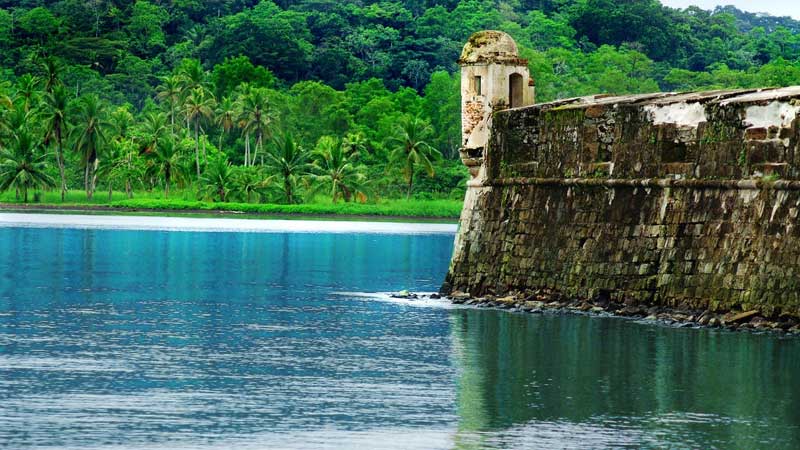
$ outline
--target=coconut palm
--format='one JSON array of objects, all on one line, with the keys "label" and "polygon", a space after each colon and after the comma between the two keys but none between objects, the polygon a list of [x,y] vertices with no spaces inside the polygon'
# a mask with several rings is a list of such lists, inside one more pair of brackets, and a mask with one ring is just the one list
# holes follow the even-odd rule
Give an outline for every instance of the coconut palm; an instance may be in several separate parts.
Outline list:
[{"label": "coconut palm", "polygon": [[102,157],[98,158],[95,173],[98,178],[103,179],[107,182],[108,192],[108,199],[110,203],[113,199],[113,184],[114,180],[112,175],[115,168],[122,156],[123,152],[122,145],[119,141],[113,140],[107,145]]},{"label": "coconut palm", "polygon": [[197,59],[186,59],[181,64],[178,70],[177,76],[181,87],[184,92],[190,92],[199,88],[207,91],[207,74],[203,68],[201,62]]},{"label": "coconut palm", "polygon": [[205,169],[199,180],[202,194],[206,197],[214,200],[218,199],[222,202],[227,202],[227,197],[233,186],[234,180],[233,171],[229,162],[225,158],[220,158],[212,161]]},{"label": "coconut palm", "polygon": [[357,193],[364,194],[366,178],[361,167],[356,164],[359,156],[356,152],[350,150],[335,137],[325,136],[320,139],[315,152],[316,159],[312,169],[316,189],[328,187],[333,203],[336,203],[340,196],[347,202]]},{"label": "coconut palm", "polygon": [[112,125],[108,120],[105,106],[96,95],[81,97],[76,110],[73,114],[75,121],[70,133],[70,138],[74,144],[74,149],[80,154],[82,166],[84,170],[84,186],[88,199],[92,198],[95,187],[95,172],[98,155],[108,141],[108,136],[112,131]]},{"label": "coconut palm", "polygon": [[179,143],[174,139],[170,137],[164,137],[158,143],[151,152],[147,154],[151,173],[157,177],[163,177],[165,197],[169,197],[171,183],[174,181],[179,182],[188,178],[188,171],[184,160],[185,158]]},{"label": "coconut palm", "polygon": [[141,184],[145,171],[145,167],[141,156],[137,147],[132,140],[117,143],[120,147],[116,161],[110,173],[110,177],[116,180],[124,182],[126,197],[133,198],[133,188],[134,184]]},{"label": "coconut palm", "polygon": [[252,202],[253,194],[263,194],[271,187],[272,177],[265,176],[261,167],[249,167],[239,166],[234,168],[233,179],[233,187],[237,194],[247,203]]},{"label": "coconut palm", "polygon": [[258,153],[263,147],[263,141],[269,132],[269,128],[273,118],[269,111],[268,97],[266,89],[260,88],[248,89],[242,96],[240,100],[241,109],[240,113],[239,126],[247,136],[254,135],[256,139],[256,143],[255,152],[251,155],[249,149],[249,145],[246,145],[245,162],[245,166],[254,164]]},{"label": "coconut palm", "polygon": [[44,189],[56,186],[56,182],[47,174],[46,154],[41,147],[41,143],[35,140],[28,130],[24,130],[13,135],[9,148],[0,149],[0,192],[13,188],[22,193],[24,203],[28,203],[28,190],[33,189]]},{"label": "coconut palm", "polygon": [[236,117],[238,109],[238,103],[229,97],[224,97],[218,104],[215,113],[215,123],[221,128],[218,149],[222,150],[222,142],[225,134],[230,132],[236,124]]},{"label": "coconut palm", "polygon": [[29,110],[38,102],[39,90],[39,86],[41,82],[41,78],[25,73],[17,79],[17,96],[23,100],[25,110]]},{"label": "coconut palm", "polygon": [[45,95],[45,101],[43,105],[43,111],[46,130],[45,143],[54,142],[56,147],[56,158],[59,170],[60,177],[61,199],[64,202],[67,189],[65,170],[65,162],[63,150],[64,136],[66,132],[69,95],[63,85],[55,85],[52,90]]},{"label": "coconut palm", "polygon": [[342,145],[344,149],[348,152],[354,152],[360,154],[364,154],[367,150],[367,140],[363,133],[348,133],[342,141]]},{"label": "coconut palm", "polygon": [[183,112],[189,123],[193,124],[194,128],[195,152],[195,157],[197,176],[200,177],[200,136],[200,122],[204,119],[210,119],[213,115],[215,104],[214,100],[206,90],[198,87],[192,90],[185,100],[183,108]]},{"label": "coconut palm", "polygon": [[61,64],[54,57],[46,57],[42,63],[42,67],[44,74],[43,80],[44,84],[43,88],[46,94],[52,94],[56,88],[63,86],[63,84],[60,78],[61,68],[62,70]]},{"label": "coconut palm", "polygon": [[181,77],[177,75],[174,75],[162,78],[162,83],[156,89],[157,93],[156,98],[160,101],[168,104],[171,129],[174,133],[176,112],[180,104],[183,91]]},{"label": "coconut palm", "polygon": [[270,172],[275,174],[282,190],[286,202],[290,204],[294,204],[296,199],[294,188],[298,180],[309,173],[311,166],[309,163],[310,158],[310,154],[298,144],[290,133],[285,133],[273,138],[271,144],[265,154],[265,166]]},{"label": "coconut palm", "polygon": [[407,117],[400,120],[395,129],[395,133],[387,142],[390,153],[389,158],[390,165],[398,167],[407,183],[407,198],[410,198],[413,189],[414,173],[419,168],[423,168],[430,178],[436,174],[432,162],[442,158],[441,153],[430,145],[426,140],[432,134],[432,127],[420,118]]},{"label": "coconut palm", "polygon": [[167,134],[169,127],[166,116],[160,112],[147,112],[144,116],[140,126],[141,142],[143,146],[142,151],[146,153],[155,151],[159,141]]}]

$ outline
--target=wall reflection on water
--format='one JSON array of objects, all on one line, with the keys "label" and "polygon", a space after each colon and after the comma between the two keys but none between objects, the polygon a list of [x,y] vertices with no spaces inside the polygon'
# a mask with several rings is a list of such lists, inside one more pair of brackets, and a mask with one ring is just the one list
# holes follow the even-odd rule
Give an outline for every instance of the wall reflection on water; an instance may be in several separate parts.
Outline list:
[{"label": "wall reflection on water", "polygon": [[755,335],[671,328],[622,320],[569,316],[532,316],[494,311],[456,310],[451,315],[457,365],[460,372],[457,403],[460,420],[456,440],[460,448],[580,445],[586,447],[650,446],[654,447],[737,448],[800,448],[800,340]]}]

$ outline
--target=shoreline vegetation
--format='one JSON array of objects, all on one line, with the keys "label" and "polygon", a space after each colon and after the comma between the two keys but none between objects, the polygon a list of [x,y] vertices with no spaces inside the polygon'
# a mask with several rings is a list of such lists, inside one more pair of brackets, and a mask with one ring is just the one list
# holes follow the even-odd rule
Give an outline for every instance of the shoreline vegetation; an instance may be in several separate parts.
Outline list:
[{"label": "shoreline vegetation", "polygon": [[334,203],[320,199],[312,203],[288,204],[225,202],[226,203],[190,200],[192,194],[177,195],[173,198],[166,199],[156,195],[148,197],[146,193],[133,199],[127,199],[120,193],[109,200],[104,196],[99,196],[89,201],[78,191],[70,191],[66,197],[65,202],[50,197],[60,195],[56,192],[44,193],[39,202],[27,203],[15,201],[12,193],[0,194],[0,212],[5,210],[38,211],[79,211],[85,213],[162,213],[168,215],[207,214],[239,216],[243,215],[256,216],[282,216],[378,219],[385,220],[401,219],[432,220],[453,222],[458,219],[462,206],[462,200],[380,200],[368,203],[346,202]]},{"label": "shoreline vegetation", "polygon": [[[463,199],[469,172],[458,159],[461,142],[461,81],[457,59],[469,35],[479,30],[501,30],[513,36],[536,81],[537,102],[602,93],[625,94],[791,85],[800,77],[800,21],[751,14],[729,7],[714,10],[666,8],[656,0],[621,2],[590,0],[495,2],[464,0],[448,2],[282,2],[266,0],[199,2],[91,2],[55,1],[0,2],[0,191],[13,194],[15,201],[38,203],[51,192],[63,193],[59,203],[69,203],[67,190],[82,187],[87,200],[120,191],[137,200],[159,191],[167,198],[204,204],[158,203],[158,207],[179,210],[221,203],[284,205],[288,207],[245,207],[250,210],[450,216],[438,206],[398,206],[397,199],[427,201]],[[379,206],[321,207],[321,202]],[[191,191],[191,197],[174,195],[180,190]]]}]

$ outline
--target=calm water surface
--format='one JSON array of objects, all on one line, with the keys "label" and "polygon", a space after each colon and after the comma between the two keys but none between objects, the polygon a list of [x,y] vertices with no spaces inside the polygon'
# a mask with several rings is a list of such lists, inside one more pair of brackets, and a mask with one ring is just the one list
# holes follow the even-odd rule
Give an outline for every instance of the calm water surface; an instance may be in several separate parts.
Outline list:
[{"label": "calm water surface", "polygon": [[453,243],[450,235],[194,233],[149,231],[11,228],[0,228],[0,447],[17,449],[264,448],[623,448],[800,448],[800,341],[767,336],[669,328],[621,320],[566,316],[532,316],[485,310],[454,309],[442,302],[394,301],[372,294],[403,289],[434,291],[445,273]]}]

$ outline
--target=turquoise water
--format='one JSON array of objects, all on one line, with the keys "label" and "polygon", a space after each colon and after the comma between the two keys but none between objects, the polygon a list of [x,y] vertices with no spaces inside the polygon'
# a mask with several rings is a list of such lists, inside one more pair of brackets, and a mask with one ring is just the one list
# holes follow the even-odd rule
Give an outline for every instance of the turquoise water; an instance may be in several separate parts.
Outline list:
[{"label": "turquoise water", "polygon": [[0,448],[222,449],[227,448],[621,448],[800,448],[800,341],[769,336],[668,328],[624,320],[552,315],[534,316],[495,311],[452,308],[446,302],[392,300],[377,293],[401,290],[434,291],[448,268],[452,235],[237,233],[0,228]]}]

